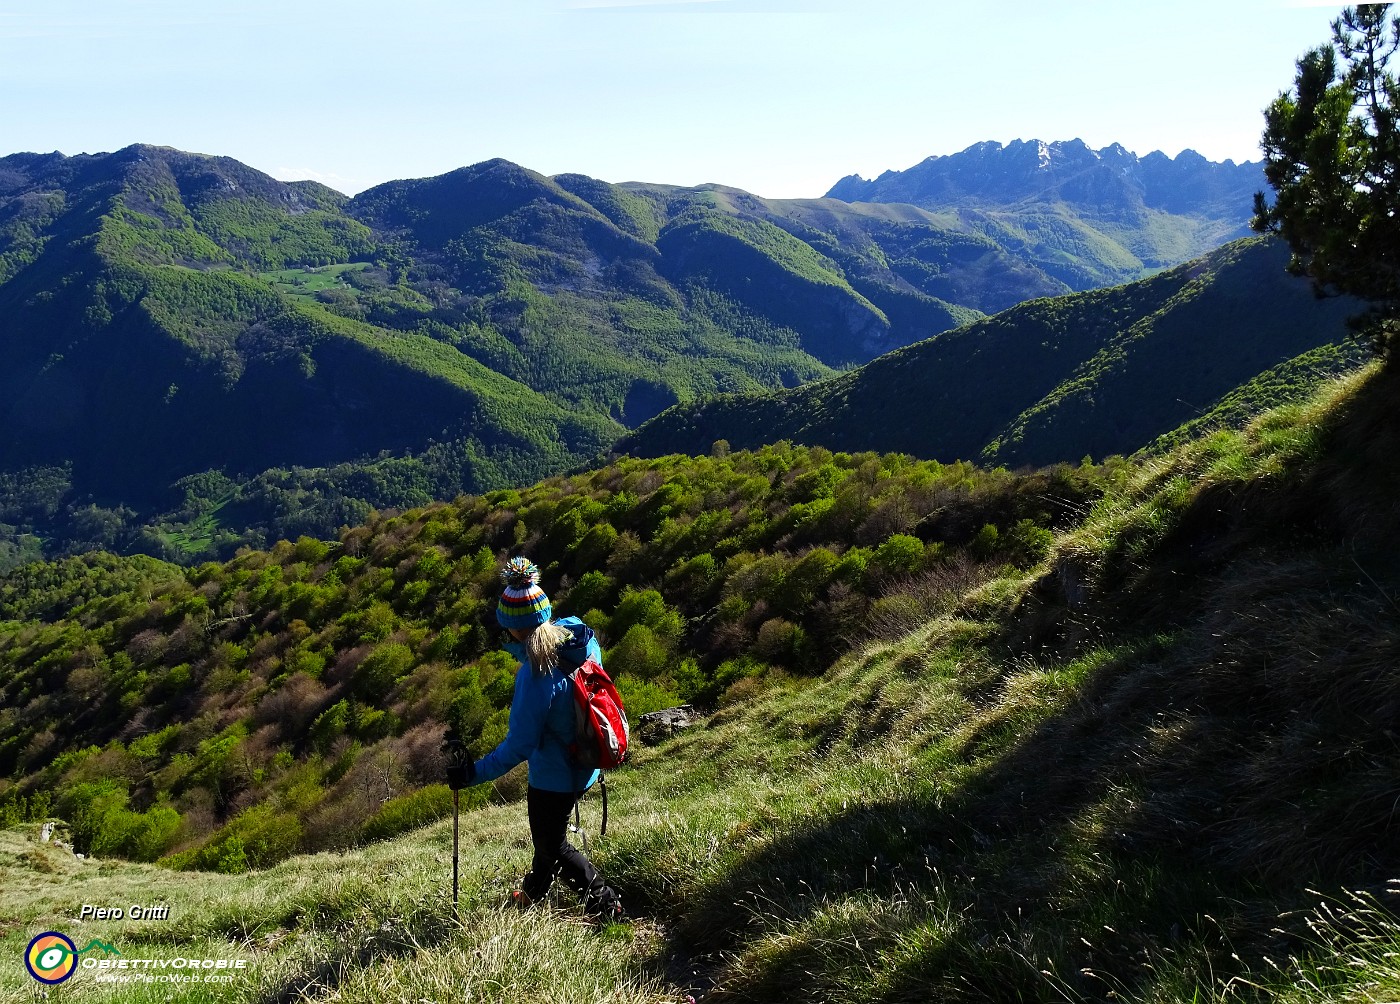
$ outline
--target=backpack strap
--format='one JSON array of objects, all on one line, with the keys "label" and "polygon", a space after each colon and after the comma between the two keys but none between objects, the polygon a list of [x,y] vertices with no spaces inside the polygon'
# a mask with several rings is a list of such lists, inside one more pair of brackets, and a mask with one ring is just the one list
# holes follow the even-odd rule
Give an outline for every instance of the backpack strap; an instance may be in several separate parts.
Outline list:
[{"label": "backpack strap", "polygon": [[608,802],[606,782],[606,774],[600,771],[598,782],[602,797],[602,815],[599,836],[601,840],[605,836],[608,816]]},{"label": "backpack strap", "polygon": [[[598,836],[600,840],[605,837],[608,817],[608,799],[605,772],[599,771],[598,785],[602,800],[602,808],[600,828]],[[570,831],[578,835],[584,842],[584,847],[586,852],[586,834],[582,828],[580,812],[580,804],[583,796],[587,794],[587,789],[577,792],[574,804],[574,823],[569,827]]]}]

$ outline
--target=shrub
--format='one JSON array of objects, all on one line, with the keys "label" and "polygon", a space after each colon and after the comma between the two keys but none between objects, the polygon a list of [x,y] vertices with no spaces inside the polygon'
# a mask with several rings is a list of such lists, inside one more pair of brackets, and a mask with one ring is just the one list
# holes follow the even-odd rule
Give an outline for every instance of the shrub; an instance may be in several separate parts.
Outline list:
[{"label": "shrub", "polygon": [[328,556],[330,548],[327,543],[305,536],[300,536],[292,549],[292,559],[297,562],[302,562],[312,565],[318,564]]},{"label": "shrub", "polygon": [[674,688],[682,701],[691,702],[704,691],[709,681],[698,662],[693,659],[687,658],[680,660],[671,674]]},{"label": "shrub", "polygon": [[650,680],[665,671],[670,660],[670,648],[656,634],[653,630],[644,624],[636,624],[628,630],[619,644],[607,652],[605,662],[610,675],[615,678],[631,674],[644,680]]},{"label": "shrub", "polygon": [[635,730],[637,721],[642,715],[667,708],[675,707],[683,702],[677,693],[651,682],[628,677],[617,679],[616,684],[630,724]]},{"label": "shrub", "polygon": [[568,612],[578,615],[594,608],[602,608],[611,597],[616,585],[613,579],[602,572],[595,569],[584,573],[569,590],[564,598],[564,606]]},{"label": "shrub", "polygon": [[888,576],[909,575],[919,570],[924,561],[924,544],[916,537],[901,533],[891,535],[875,549],[871,559],[872,564],[882,573]]},{"label": "shrub", "polygon": [[1000,534],[996,525],[988,523],[982,526],[970,542],[969,547],[974,556],[982,560],[989,560],[998,549]]},{"label": "shrub", "polygon": [[718,695],[726,690],[742,679],[760,676],[767,668],[765,664],[752,656],[744,655],[724,662],[717,668],[710,688],[707,689],[707,695]]},{"label": "shrub", "polygon": [[[375,601],[365,608],[343,616],[339,622],[349,635],[362,642],[381,641],[389,637],[398,626],[398,618],[388,604],[381,601]],[[388,581],[388,585],[392,590],[392,577]]]},{"label": "shrub", "polygon": [[839,566],[839,560],[833,552],[824,548],[816,548],[806,554],[790,568],[783,582],[781,591],[775,598],[777,604],[791,615],[802,616],[825,590]]},{"label": "shrub", "polygon": [[762,684],[758,676],[749,676],[738,679],[725,690],[718,699],[718,703],[722,708],[756,696],[762,689]]},{"label": "shrub", "polygon": [[1029,519],[1022,519],[1017,522],[1010,532],[1005,536],[1003,544],[1007,559],[1021,567],[1030,567],[1044,559],[1049,553],[1054,541],[1054,534],[1049,530],[1041,527]]},{"label": "shrub", "polygon": [[127,831],[126,840],[115,852],[139,861],[153,862],[162,856],[176,841],[182,824],[182,815],[170,805],[159,804],[141,814],[135,814],[134,825]]},{"label": "shrub", "polygon": [[764,622],[759,629],[754,646],[754,653],[766,661],[794,668],[805,665],[809,649],[806,632],[799,626],[780,618],[773,618]]},{"label": "shrub", "polygon": [[611,629],[615,636],[625,637],[634,625],[645,625],[667,644],[673,643],[679,639],[683,631],[684,621],[679,612],[669,607],[661,593],[654,589],[638,590],[626,588],[611,618]]},{"label": "shrub", "polygon": [[369,744],[397,733],[400,725],[398,718],[392,712],[356,705],[351,708],[359,713],[355,716],[354,728],[356,737]]},{"label": "shrub", "polygon": [[210,870],[228,873],[238,873],[252,868],[267,867],[295,853],[299,848],[302,837],[302,824],[297,815],[290,812],[278,812],[265,802],[245,810],[212,836],[203,846],[168,859],[167,863],[179,869]]},{"label": "shrub", "polygon": [[374,649],[355,670],[351,680],[354,691],[368,701],[375,702],[383,700],[397,681],[411,670],[415,661],[414,653],[406,645],[399,643],[388,643]]},{"label": "shrub", "polygon": [[709,597],[712,588],[719,583],[719,566],[713,555],[707,552],[703,552],[687,560],[680,561],[666,573],[665,582],[667,589],[681,601],[699,604]]},{"label": "shrub", "polygon": [[571,566],[576,572],[591,569],[604,562],[616,546],[619,539],[619,532],[609,522],[601,522],[593,527],[571,547]]},{"label": "shrub", "polygon": [[509,715],[509,708],[503,708],[498,710],[488,718],[476,740],[468,744],[472,755],[479,758],[494,750],[504,739],[508,731]]},{"label": "shrub", "polygon": [[336,740],[346,735],[349,726],[350,712],[348,701],[342,699],[316,717],[310,731],[313,747],[324,755],[329,753]]}]

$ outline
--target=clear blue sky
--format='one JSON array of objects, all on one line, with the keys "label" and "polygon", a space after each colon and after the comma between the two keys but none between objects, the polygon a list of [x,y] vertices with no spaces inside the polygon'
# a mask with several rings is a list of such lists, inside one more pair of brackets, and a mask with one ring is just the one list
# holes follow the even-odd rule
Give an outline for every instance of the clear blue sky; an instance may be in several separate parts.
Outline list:
[{"label": "clear blue sky", "polygon": [[312,177],[350,194],[389,179],[434,175],[497,156],[548,174],[577,171],[612,182],[723,183],[771,197],[817,197],[845,174],[875,175],[983,141],[1082,139],[1097,149],[1117,141],[1138,154],[1194,148],[1211,159],[1257,160],[1262,108],[1292,81],[1295,58],[1325,40],[1341,5],[1292,0],[1179,0],[1175,2],[1012,0],[997,3],[933,0],[203,0],[0,0],[0,155],[22,151],[100,152],[144,142],[233,157],[285,180]]}]

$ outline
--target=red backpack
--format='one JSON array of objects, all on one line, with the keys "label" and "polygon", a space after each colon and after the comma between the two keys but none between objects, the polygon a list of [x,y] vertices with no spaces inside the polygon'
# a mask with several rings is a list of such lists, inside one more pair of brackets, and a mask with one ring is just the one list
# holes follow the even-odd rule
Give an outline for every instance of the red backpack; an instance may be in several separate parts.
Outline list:
[{"label": "red backpack", "polygon": [[576,731],[574,742],[567,747],[571,758],[579,768],[612,769],[623,763],[627,754],[629,728],[622,700],[611,678],[597,661],[590,658],[570,674],[575,702]]}]

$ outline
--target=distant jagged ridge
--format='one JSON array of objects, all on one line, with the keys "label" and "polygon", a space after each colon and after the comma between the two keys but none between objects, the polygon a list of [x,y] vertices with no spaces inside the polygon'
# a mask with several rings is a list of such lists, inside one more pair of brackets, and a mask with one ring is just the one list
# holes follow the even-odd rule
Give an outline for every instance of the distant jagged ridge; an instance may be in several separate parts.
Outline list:
[{"label": "distant jagged ridge", "polygon": [[1254,192],[1268,189],[1260,162],[1212,162],[1189,148],[1173,159],[1158,150],[1140,158],[1117,143],[1096,151],[1078,139],[1065,142],[1016,141],[1006,145],[984,141],[953,155],[933,156],[904,171],[887,171],[871,181],[852,174],[835,183],[826,197],[854,203],[907,203],[933,211],[957,211],[963,223],[1027,257],[1078,291],[1103,284],[1104,270],[1076,268],[1074,261],[1098,258],[1108,270],[1119,269],[1119,281],[1188,260],[1224,243],[1248,235]]},{"label": "distant jagged ridge", "polygon": [[849,202],[903,202],[930,208],[999,199],[1009,202],[1029,198],[1057,198],[1090,213],[1139,207],[1199,215],[1244,216],[1253,193],[1266,185],[1261,162],[1211,162],[1193,150],[1184,150],[1174,159],[1158,150],[1140,158],[1117,143],[1096,151],[1077,139],[1065,142],[1016,141],[1004,146],[992,141],[975,144],[956,154],[930,157],[905,171],[889,170],[870,182],[852,174],[838,181],[825,196]]}]

